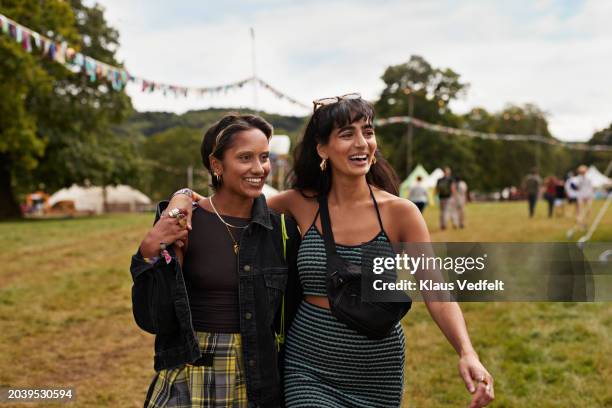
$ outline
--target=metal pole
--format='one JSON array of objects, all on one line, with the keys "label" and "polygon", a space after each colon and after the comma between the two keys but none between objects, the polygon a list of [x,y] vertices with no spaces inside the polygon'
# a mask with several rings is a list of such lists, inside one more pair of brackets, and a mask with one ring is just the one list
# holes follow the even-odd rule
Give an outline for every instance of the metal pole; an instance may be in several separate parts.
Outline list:
[{"label": "metal pole", "polygon": [[187,169],[187,184],[188,188],[193,189],[193,166],[189,165]]},{"label": "metal pole", "polygon": [[[412,165],[412,153],[413,131],[413,124],[411,121],[408,125],[407,138],[407,150],[406,173],[406,178],[410,173]],[[409,109],[409,115],[412,120],[414,112],[413,113],[414,107],[413,95],[411,91],[408,95]]]},{"label": "metal pole", "polygon": [[[540,171],[540,147],[541,143],[538,141],[536,141],[536,158],[535,156],[536,162],[536,166]],[[539,118],[536,118],[536,135],[540,136],[540,122]]]},{"label": "metal pole", "polygon": [[256,64],[255,41],[255,33],[253,27],[251,27],[250,30],[252,49],[252,65],[253,87],[253,95],[254,109],[255,113],[258,113],[258,97],[257,90],[258,86],[256,70]]}]

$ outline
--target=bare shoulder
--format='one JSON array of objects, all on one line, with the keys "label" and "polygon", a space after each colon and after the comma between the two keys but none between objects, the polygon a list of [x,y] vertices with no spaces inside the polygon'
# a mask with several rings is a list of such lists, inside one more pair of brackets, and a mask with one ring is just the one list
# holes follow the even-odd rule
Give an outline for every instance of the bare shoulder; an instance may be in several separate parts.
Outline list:
[{"label": "bare shoulder", "polygon": [[393,241],[404,242],[427,242],[430,240],[429,233],[424,218],[416,205],[409,200],[399,197],[380,189],[374,188],[375,196],[383,215],[383,221],[386,229]]},{"label": "bare shoulder", "polygon": [[389,215],[394,216],[405,216],[409,213],[420,213],[416,205],[409,200],[399,197],[384,190],[382,190],[376,187],[372,187],[376,199],[379,205],[389,211]]}]

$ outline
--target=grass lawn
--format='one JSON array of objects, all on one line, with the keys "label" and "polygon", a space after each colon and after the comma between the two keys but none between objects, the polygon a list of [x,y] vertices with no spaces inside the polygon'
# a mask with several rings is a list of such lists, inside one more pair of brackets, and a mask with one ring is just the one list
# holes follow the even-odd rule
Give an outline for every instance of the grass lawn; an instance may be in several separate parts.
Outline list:
[{"label": "grass lawn", "polygon": [[[1,264],[0,277],[0,387],[75,387],[78,407],[141,407],[152,376],[153,336],[138,330],[131,313],[129,264],[131,255],[152,221],[152,214],[106,216],[69,220],[29,221],[0,223]],[[496,380],[496,407],[612,407],[612,305],[608,303],[583,304],[569,303],[472,303],[462,305],[474,344],[481,358]],[[457,372],[455,354],[421,303],[416,303],[404,322],[407,345],[404,407],[450,407],[467,406],[469,396]],[[480,203],[467,206],[467,229],[438,231],[436,207],[426,209],[425,214],[434,241],[476,241],[497,242],[565,241],[565,231],[573,224],[570,218],[545,218],[545,202],[539,202],[537,217],[527,220],[527,204],[522,203]],[[610,208],[593,240],[612,242],[612,212]],[[594,206],[593,216],[601,202]]]}]

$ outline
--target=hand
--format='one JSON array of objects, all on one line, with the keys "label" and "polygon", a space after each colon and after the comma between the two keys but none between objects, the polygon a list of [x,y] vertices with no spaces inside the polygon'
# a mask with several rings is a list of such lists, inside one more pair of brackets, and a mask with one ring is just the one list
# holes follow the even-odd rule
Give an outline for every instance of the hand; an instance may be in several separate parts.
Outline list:
[{"label": "hand", "polygon": [[167,244],[171,244],[175,242],[181,242],[186,240],[188,235],[188,230],[186,225],[181,225],[180,218],[174,218],[163,215],[149,232],[148,232],[140,246],[140,251],[143,257],[150,257],[158,256],[160,251],[160,243],[163,242]]},{"label": "hand", "polygon": [[191,221],[192,217],[192,201],[198,201],[203,197],[193,191],[193,198],[191,198],[185,194],[178,194],[173,197],[168,205],[167,209],[172,209],[177,208],[183,211],[185,215],[184,220],[186,220],[186,226],[188,230],[192,229]]},{"label": "hand", "polygon": [[488,405],[494,398],[494,383],[493,378],[482,364],[475,352],[471,352],[462,356],[459,362],[459,371],[469,392],[473,394],[469,408],[479,408]]}]

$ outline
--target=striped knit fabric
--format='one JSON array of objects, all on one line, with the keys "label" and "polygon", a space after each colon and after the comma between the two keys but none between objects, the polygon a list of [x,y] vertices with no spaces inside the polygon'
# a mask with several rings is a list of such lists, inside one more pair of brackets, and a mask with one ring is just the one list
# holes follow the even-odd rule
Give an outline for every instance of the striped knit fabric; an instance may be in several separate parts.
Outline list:
[{"label": "striped knit fabric", "polygon": [[[399,323],[385,339],[371,340],[338,321],[329,310],[303,301],[287,335],[285,367],[285,399],[288,408],[314,407],[321,408],[369,407],[391,408],[400,406],[402,393],[404,357],[404,336]],[[326,260],[324,242],[314,224],[305,235],[298,253],[298,263],[300,279],[306,295],[326,296],[325,282],[326,272]],[[336,244],[338,255],[355,264],[361,264],[361,246],[343,246]],[[381,231],[371,242],[388,241],[385,233]]]},{"label": "striped knit fabric", "polygon": [[148,399],[145,403],[145,408],[236,408],[247,408],[246,386],[242,362],[241,341],[240,334],[232,333],[214,333],[196,332],[199,344],[203,353],[215,354],[212,366],[193,366],[188,364],[174,369],[161,370],[155,377],[151,385]]}]

